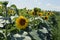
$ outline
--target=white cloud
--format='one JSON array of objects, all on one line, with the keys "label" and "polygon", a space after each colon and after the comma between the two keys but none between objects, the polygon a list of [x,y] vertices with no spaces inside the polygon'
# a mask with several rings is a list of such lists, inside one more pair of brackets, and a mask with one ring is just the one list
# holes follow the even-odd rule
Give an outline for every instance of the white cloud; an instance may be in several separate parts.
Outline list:
[{"label": "white cloud", "polygon": [[1,1],[9,1],[7,0],[0,0]]},{"label": "white cloud", "polygon": [[51,4],[49,3],[45,6],[51,6]]},{"label": "white cloud", "polygon": [[57,6],[50,3],[46,4],[46,6],[47,8],[52,10],[53,9],[57,11],[60,11],[60,6]]}]

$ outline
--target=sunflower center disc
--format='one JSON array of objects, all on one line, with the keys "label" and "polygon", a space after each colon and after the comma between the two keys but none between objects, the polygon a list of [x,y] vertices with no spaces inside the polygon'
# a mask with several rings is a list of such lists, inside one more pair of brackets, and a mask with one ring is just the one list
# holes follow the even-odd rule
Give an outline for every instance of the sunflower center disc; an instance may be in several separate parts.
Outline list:
[{"label": "sunflower center disc", "polygon": [[50,13],[47,14],[50,15]]},{"label": "sunflower center disc", "polygon": [[21,18],[20,23],[22,26],[25,25],[26,21],[25,19],[22,19]]},{"label": "sunflower center disc", "polygon": [[44,18],[47,19],[47,17]]},{"label": "sunflower center disc", "polygon": [[41,14],[38,15],[41,16]]}]

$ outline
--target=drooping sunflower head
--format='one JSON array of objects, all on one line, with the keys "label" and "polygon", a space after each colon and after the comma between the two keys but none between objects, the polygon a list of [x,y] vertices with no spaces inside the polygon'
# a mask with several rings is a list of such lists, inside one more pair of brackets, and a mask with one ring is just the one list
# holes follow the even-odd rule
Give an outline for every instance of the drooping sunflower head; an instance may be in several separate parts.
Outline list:
[{"label": "drooping sunflower head", "polygon": [[35,15],[35,12],[32,12],[32,15]]},{"label": "drooping sunflower head", "polygon": [[53,15],[55,13],[50,13]]},{"label": "drooping sunflower head", "polygon": [[33,9],[31,12],[32,17],[33,16],[37,15],[37,11],[36,13]]},{"label": "drooping sunflower head", "polygon": [[48,20],[48,16],[45,16],[44,19],[47,20]]},{"label": "drooping sunflower head", "polygon": [[24,18],[26,17],[21,16],[17,18],[16,21],[16,27],[19,29],[25,29],[28,25],[28,19]]},{"label": "drooping sunflower head", "polygon": [[34,11],[32,11],[29,13],[33,16],[34,15]]},{"label": "drooping sunflower head", "polygon": [[14,10],[8,10],[9,15],[12,14],[16,13],[15,12]]}]

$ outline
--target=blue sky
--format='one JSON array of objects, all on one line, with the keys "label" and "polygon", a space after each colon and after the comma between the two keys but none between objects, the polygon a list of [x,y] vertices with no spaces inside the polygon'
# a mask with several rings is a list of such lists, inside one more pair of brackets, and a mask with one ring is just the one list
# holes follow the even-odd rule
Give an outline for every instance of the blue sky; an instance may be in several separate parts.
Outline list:
[{"label": "blue sky", "polygon": [[[18,8],[25,8],[26,7],[28,9],[33,9],[34,7],[38,7],[42,9],[43,10],[51,10],[60,11],[60,0],[3,0],[4,1],[9,1],[8,6],[13,5],[11,4],[15,4],[17,7]],[[1,2],[2,0],[0,0]]]}]

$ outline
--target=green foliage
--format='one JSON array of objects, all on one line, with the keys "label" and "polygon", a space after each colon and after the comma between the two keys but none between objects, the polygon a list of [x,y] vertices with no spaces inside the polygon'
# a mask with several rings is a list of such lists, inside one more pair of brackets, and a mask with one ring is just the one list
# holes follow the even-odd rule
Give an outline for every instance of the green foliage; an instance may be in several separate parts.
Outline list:
[{"label": "green foliage", "polygon": [[[16,38],[14,37],[15,34],[19,34],[20,35],[19,38],[22,38],[22,36],[21,35],[23,35],[24,36],[23,34],[24,32],[27,32],[27,35],[25,35],[25,36],[29,36],[32,40],[40,40],[41,39],[41,40],[59,40],[59,37],[60,37],[60,32],[58,32],[60,30],[60,27],[59,26],[60,26],[60,19],[58,18],[58,15],[59,15],[60,18],[59,12],[54,12],[52,11],[54,14],[53,15],[50,15],[50,16],[48,15],[47,16],[49,16],[49,17],[48,17],[49,19],[48,20],[44,20],[44,18],[48,12],[48,11],[45,11],[45,12],[44,11],[41,11],[41,9],[40,8],[37,8],[38,7],[34,8],[34,13],[37,13],[37,12],[42,12],[43,16],[38,16],[38,15],[35,16],[35,15],[33,16],[30,15],[30,13],[32,11],[32,9],[31,10],[27,10],[26,8],[23,8],[23,9],[17,9],[16,5],[13,4],[13,5],[10,6],[10,7],[6,7],[8,3],[8,2],[3,2],[2,5],[5,5],[3,6],[3,9],[0,9],[0,16],[3,16],[3,20],[5,20],[5,22],[4,23],[2,23],[4,25],[4,27],[0,29],[3,30],[3,33],[0,33],[0,40],[6,39],[5,40],[8,40],[11,39],[11,38],[15,40],[14,38]],[[16,28],[16,23],[15,23],[17,18],[20,16],[23,16],[29,19],[29,22],[28,22],[28,27],[25,29],[24,30],[21,30],[20,29],[19,30]],[[15,14],[14,15],[9,15],[8,11],[9,9],[13,9],[15,11]],[[11,16],[16,16],[14,18],[11,18]],[[56,20],[58,18],[59,21],[57,22],[57,20]],[[6,22],[7,19],[9,22]],[[6,12],[8,15],[6,15]],[[12,7],[14,7],[12,8]],[[6,9],[8,9],[6,10]],[[1,3],[1,2],[0,2]],[[4,14],[5,13],[5,14]],[[57,13],[58,13],[58,14]],[[6,17],[6,18],[5,18]],[[57,18],[56,18],[57,17]],[[52,35],[52,36],[51,35]],[[20,36],[21,36],[21,37]]]}]

